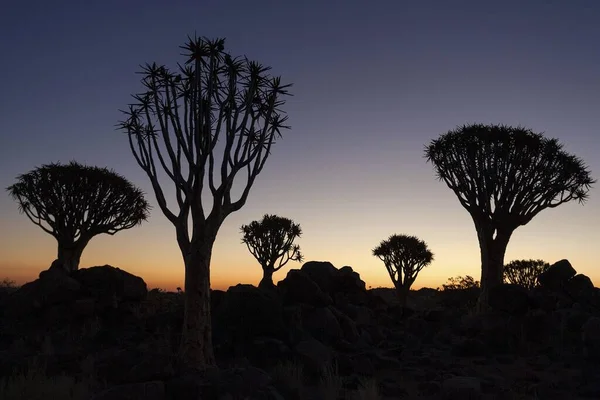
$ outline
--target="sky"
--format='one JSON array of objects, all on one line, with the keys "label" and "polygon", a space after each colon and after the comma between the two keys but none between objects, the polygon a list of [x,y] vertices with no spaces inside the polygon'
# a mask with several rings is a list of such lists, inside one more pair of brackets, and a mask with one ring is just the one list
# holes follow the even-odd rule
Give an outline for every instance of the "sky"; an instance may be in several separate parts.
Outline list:
[{"label": "sky", "polygon": [[[302,226],[303,235],[297,241],[307,260],[331,261],[336,267],[351,265],[370,287],[392,286],[382,261],[372,255],[372,249],[393,233],[415,235],[427,243],[436,259],[420,273],[412,288],[441,286],[450,277],[460,275],[480,276],[480,252],[472,219],[449,188],[435,177],[434,168],[423,158],[424,145],[444,133],[468,122],[520,125],[559,139],[567,151],[585,160],[595,179],[600,178],[600,52],[596,44],[600,33],[600,2],[595,0],[459,1],[432,0],[396,1],[216,1],[103,0],[97,1],[37,1],[5,3],[0,18],[0,76],[4,77],[0,94],[0,188],[0,275],[21,283],[33,280],[56,259],[56,240],[29,221],[4,189],[16,181],[16,177],[46,163],[74,161],[114,169],[144,191],[153,208],[148,222],[117,234],[96,236],[84,251],[80,267],[110,264],[142,277],[149,286],[172,290],[183,285],[184,269],[173,226],[159,210],[148,179],[129,150],[125,133],[114,130],[133,94],[141,90],[139,65],[150,61],[175,67],[187,35],[226,38],[226,50],[235,55],[245,55],[273,68],[271,72],[294,86],[285,106],[291,128],[275,146],[244,207],[225,220],[214,247],[211,268],[212,287],[220,290],[239,283],[257,284],[263,271],[241,241],[240,227],[269,213],[291,218]],[[515,230],[504,259],[542,259],[551,263],[565,258],[600,287],[600,265],[593,247],[600,243],[600,190],[595,186],[584,206],[576,202],[540,212],[529,224]],[[301,264],[291,262],[274,276],[276,282]]]}]

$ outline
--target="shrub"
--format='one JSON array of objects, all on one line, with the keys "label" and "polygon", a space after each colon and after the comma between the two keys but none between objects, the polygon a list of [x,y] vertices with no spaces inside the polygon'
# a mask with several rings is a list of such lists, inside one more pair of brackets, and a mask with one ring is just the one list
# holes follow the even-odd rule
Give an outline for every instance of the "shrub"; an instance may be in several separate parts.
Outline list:
[{"label": "shrub", "polygon": [[550,267],[550,264],[542,260],[531,260],[514,260],[504,266],[504,281],[507,283],[516,284],[524,287],[528,289],[532,289],[539,285],[538,280],[539,275],[545,271]]}]

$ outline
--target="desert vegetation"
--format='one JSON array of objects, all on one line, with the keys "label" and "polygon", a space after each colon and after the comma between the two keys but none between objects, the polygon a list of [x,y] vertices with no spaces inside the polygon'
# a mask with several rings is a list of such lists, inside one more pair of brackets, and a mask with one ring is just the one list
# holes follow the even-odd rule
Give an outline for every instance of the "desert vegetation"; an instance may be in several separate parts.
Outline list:
[{"label": "desert vegetation", "polygon": [[263,270],[263,277],[259,283],[259,287],[273,287],[273,274],[284,266],[290,261],[296,261],[301,262],[303,259],[299,245],[294,244],[294,240],[301,236],[302,232],[300,225],[287,218],[267,214],[259,221],[252,221],[250,224],[241,226],[242,235],[243,233],[242,241],[247,247],[250,252],[260,264]]},{"label": "desert vegetation", "polygon": [[383,261],[394,286],[399,300],[402,306],[405,306],[410,289],[417,277],[419,272],[433,261],[433,254],[428,248],[425,242],[414,236],[394,234],[387,239],[381,242],[373,251],[373,255],[379,258]]},{"label": "desert vegetation", "polygon": [[502,125],[471,124],[459,127],[444,134],[426,146],[425,157],[433,164],[438,177],[454,192],[460,203],[470,214],[475,225],[481,253],[481,291],[478,303],[479,310],[483,312],[489,307],[489,291],[503,283],[504,256],[510,239],[515,229],[528,223],[544,209],[554,208],[573,200],[584,202],[594,181],[582,160],[564,151],[558,140],[548,138],[527,128]]},{"label": "desert vegetation", "polygon": [[[126,118],[119,126],[128,136],[131,150],[137,162],[150,179],[161,211],[175,227],[177,241],[181,251],[185,268],[184,296],[186,300],[179,356],[182,368],[203,369],[215,365],[212,342],[210,304],[210,264],[213,245],[220,227],[227,216],[243,207],[255,180],[264,167],[276,139],[282,134],[287,118],[282,108],[291,85],[282,83],[281,78],[269,75],[270,68],[244,57],[235,57],[226,52],[224,39],[189,38],[183,46],[185,61],[175,72],[164,65],[146,64],[142,71],[143,94],[133,96],[135,103],[123,112]],[[178,210],[174,211],[168,207],[157,173],[156,161],[174,184]],[[243,189],[237,199],[232,198],[233,184],[243,184]],[[207,210],[202,197],[207,191],[212,198],[212,208]],[[222,141],[224,146],[216,146]]]},{"label": "desert vegetation", "polygon": [[89,242],[95,236],[101,234],[113,235],[122,230],[129,229],[147,220],[150,206],[144,198],[143,193],[123,177],[108,169],[83,165],[73,161],[66,165],[58,163],[44,165],[17,177],[17,182],[7,189],[12,197],[18,202],[20,211],[45,232],[53,236],[58,241],[58,253],[56,266],[73,272],[78,269],[82,253]]},{"label": "desert vegetation", "polygon": [[505,282],[522,286],[528,289],[532,289],[539,286],[538,277],[550,267],[550,264],[542,260],[513,260],[504,266],[504,278]]},{"label": "desert vegetation", "polygon": [[[507,398],[598,398],[600,375],[596,372],[600,357],[600,291],[585,274],[578,274],[569,261],[514,260],[505,265],[504,254],[514,230],[530,222],[541,211],[575,200],[584,202],[594,181],[582,160],[565,152],[557,141],[525,128],[500,125],[466,125],[447,132],[426,146],[425,156],[474,221],[481,252],[481,280],[468,276],[452,277],[439,289],[410,290],[421,271],[433,263],[434,255],[425,242],[415,236],[393,234],[371,251],[383,263],[395,288],[369,289],[351,265],[339,268],[326,261],[307,261],[274,284],[273,275],[290,261],[302,262],[304,258],[295,242],[302,234],[301,226],[290,219],[271,214],[241,227],[242,241],[264,270],[259,285],[236,284],[225,291],[210,288],[211,253],[221,225],[229,215],[241,209],[282,131],[288,128],[283,109],[289,86],[269,74],[270,68],[226,52],[224,39],[192,38],[184,44],[184,63],[174,70],[152,62],[142,67],[142,94],[136,94],[119,127],[126,135],[133,156],[150,181],[160,210],[173,225],[185,272],[184,288],[174,293],[148,288],[143,279],[110,265],[79,268],[80,254],[94,235],[128,229],[147,219],[149,207],[141,192],[122,177],[105,169],[76,164],[44,166],[22,176],[8,190],[31,221],[58,239],[58,259],[35,280],[18,287],[7,279],[0,286],[0,398],[131,399],[290,399]],[[167,193],[158,176],[171,180],[175,193]]]}]

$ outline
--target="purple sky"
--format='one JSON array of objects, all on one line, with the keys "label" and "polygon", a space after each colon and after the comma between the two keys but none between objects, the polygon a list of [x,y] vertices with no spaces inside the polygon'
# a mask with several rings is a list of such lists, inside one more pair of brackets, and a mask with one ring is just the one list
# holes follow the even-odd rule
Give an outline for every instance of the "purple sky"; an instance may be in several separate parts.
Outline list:
[{"label": "purple sky", "polygon": [[[0,108],[0,186],[5,189],[20,174],[44,163],[76,161],[115,169],[145,191],[153,205],[156,200],[147,179],[128,150],[125,134],[113,130],[131,96],[140,89],[138,64],[155,61],[174,67],[187,34],[227,38],[226,47],[233,55],[244,55],[273,67],[273,72],[295,86],[286,106],[292,128],[278,144],[253,189],[246,207],[226,220],[214,250],[212,274],[215,288],[242,282],[258,283],[261,270],[240,240],[239,227],[269,212],[295,219],[305,231],[299,242],[307,259],[330,260],[337,266],[351,265],[373,286],[390,285],[383,263],[371,255],[371,249],[392,233],[414,234],[426,241],[436,256],[433,264],[422,272],[414,286],[439,286],[450,276],[470,274],[479,279],[479,250],[471,218],[446,186],[435,179],[432,166],[423,159],[423,145],[445,132],[467,122],[518,124],[560,139],[568,150],[584,159],[597,179],[600,171],[600,52],[596,41],[600,34],[600,2],[594,0],[546,1],[286,1],[108,1],[13,1],[0,12],[0,71],[3,81]],[[600,241],[600,196],[593,188],[587,205],[569,204],[543,212],[528,225],[517,230],[509,245],[506,261],[518,258],[541,258],[551,262],[567,257],[577,270],[600,282],[591,248]],[[148,223],[117,235],[94,238],[83,256],[82,267],[109,263],[142,276],[153,286],[174,287],[182,284],[183,267],[172,227],[156,206]],[[18,213],[16,203],[6,194],[0,197],[0,274],[20,281],[32,278],[56,257],[55,240]],[[286,271],[279,271],[275,280],[285,277]]]}]

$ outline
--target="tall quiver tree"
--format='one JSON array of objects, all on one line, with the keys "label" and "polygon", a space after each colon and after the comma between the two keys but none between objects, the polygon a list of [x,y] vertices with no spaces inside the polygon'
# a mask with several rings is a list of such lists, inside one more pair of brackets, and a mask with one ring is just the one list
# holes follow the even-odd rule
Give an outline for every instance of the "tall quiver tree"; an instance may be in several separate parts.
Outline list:
[{"label": "tall quiver tree", "polygon": [[379,258],[383,261],[395,288],[397,296],[402,307],[406,306],[406,304],[410,288],[415,281],[419,272],[433,261],[433,254],[429,249],[426,243],[414,236],[402,235],[398,235],[394,234],[387,239],[381,242],[373,251],[373,255]]},{"label": "tall quiver tree", "polygon": [[[281,110],[289,85],[283,85],[279,77],[273,77],[268,74],[269,68],[244,58],[234,58],[224,51],[224,39],[189,38],[184,47],[186,61],[174,73],[163,65],[147,64],[141,70],[144,93],[133,96],[136,101],[125,113],[128,118],[119,125],[128,134],[130,148],[137,162],[150,179],[161,211],[175,227],[177,240],[185,265],[185,310],[179,357],[182,367],[202,370],[215,364],[212,342],[210,302],[210,264],[213,246],[219,228],[228,215],[242,208],[257,176],[262,170],[276,138],[280,135],[287,118]],[[174,196],[178,210],[174,211],[169,207],[157,170],[157,163],[174,185]],[[238,196],[235,201],[231,196],[235,182]],[[204,203],[211,197],[212,208],[208,209]]]},{"label": "tall quiver tree", "polygon": [[270,288],[274,286],[273,279],[273,274],[284,266],[290,261],[296,261],[301,262],[303,258],[299,245],[294,245],[294,240],[302,235],[301,226],[295,223],[290,219],[273,215],[265,214],[261,221],[253,221],[247,225],[242,225],[241,230],[243,235],[242,242],[246,244],[250,252],[257,260],[260,264],[263,270],[263,277],[259,283],[259,287],[264,288]]},{"label": "tall quiver tree", "polygon": [[462,205],[470,214],[474,222],[481,251],[481,291],[478,303],[478,311],[486,311],[489,307],[489,291],[503,282],[504,255],[511,236],[516,228],[526,224],[542,210],[555,207],[572,200],[584,202],[594,181],[582,160],[565,152],[556,139],[549,139],[528,129],[501,125],[472,124],[459,127],[442,135],[425,147],[425,158],[434,165],[438,178],[446,183],[453,191]]},{"label": "tall quiver tree", "polygon": [[20,210],[35,224],[54,237],[58,243],[58,262],[68,273],[78,269],[82,253],[91,239],[98,234],[114,235],[118,231],[131,228],[147,220],[150,207],[144,198],[143,193],[123,177],[108,169],[83,165],[73,161],[66,165],[56,163],[44,165],[17,177],[17,182],[7,188],[10,194],[19,204]]}]

